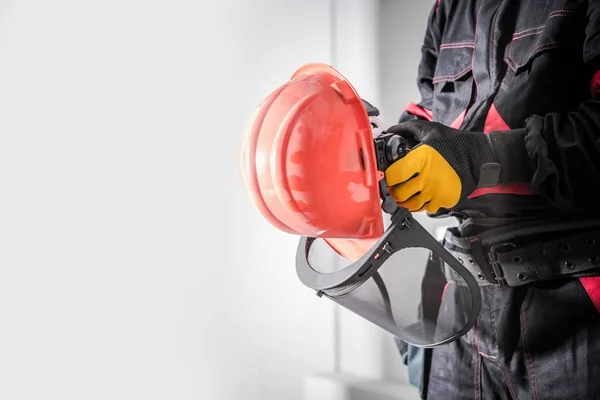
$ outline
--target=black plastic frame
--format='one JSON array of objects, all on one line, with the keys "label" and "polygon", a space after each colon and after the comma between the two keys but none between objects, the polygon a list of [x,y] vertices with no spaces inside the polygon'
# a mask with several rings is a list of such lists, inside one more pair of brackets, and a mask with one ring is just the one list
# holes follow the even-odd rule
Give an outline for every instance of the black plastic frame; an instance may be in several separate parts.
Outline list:
[{"label": "black plastic frame", "polygon": [[463,328],[454,335],[442,341],[426,345],[410,343],[417,347],[427,348],[434,347],[449,343],[459,338],[468,332],[477,320],[481,306],[481,295],[479,286],[474,276],[429,233],[413,216],[407,209],[399,208],[392,214],[392,222],[390,226],[377,242],[363,257],[341,270],[329,273],[321,273],[312,268],[307,258],[311,247],[316,238],[302,236],[297,249],[296,260],[296,269],[298,277],[304,285],[316,291],[320,295],[325,295],[332,298],[348,292],[359,286],[376,273],[379,269],[391,255],[403,249],[414,247],[426,248],[434,252],[455,271],[462,277],[471,294],[471,313],[467,322]]}]

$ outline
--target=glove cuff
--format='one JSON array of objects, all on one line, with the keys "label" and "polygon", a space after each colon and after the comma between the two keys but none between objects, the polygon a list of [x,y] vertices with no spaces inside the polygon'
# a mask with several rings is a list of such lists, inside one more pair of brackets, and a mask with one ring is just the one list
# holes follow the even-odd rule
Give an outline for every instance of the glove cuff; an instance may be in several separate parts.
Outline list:
[{"label": "glove cuff", "polygon": [[526,133],[525,129],[513,129],[515,130],[492,132],[487,135],[494,153],[494,157],[498,164],[500,170],[497,183],[501,184],[522,183],[529,183],[532,178],[534,169],[533,164],[527,152],[524,141]]}]

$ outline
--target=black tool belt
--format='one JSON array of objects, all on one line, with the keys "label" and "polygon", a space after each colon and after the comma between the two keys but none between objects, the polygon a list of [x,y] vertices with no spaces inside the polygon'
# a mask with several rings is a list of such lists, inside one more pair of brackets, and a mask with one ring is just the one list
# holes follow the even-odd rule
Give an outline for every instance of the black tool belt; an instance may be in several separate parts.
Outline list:
[{"label": "black tool belt", "polygon": [[[454,229],[448,230],[443,240],[444,247],[466,267],[476,278],[481,286],[496,285],[514,287],[552,279],[600,274],[600,228],[597,224],[595,229],[579,229],[578,233],[561,235],[543,241],[545,231],[550,232],[554,229],[565,228],[549,225],[547,226],[537,226],[521,228],[504,228],[473,237],[460,237]],[[460,284],[462,280],[451,268],[444,266],[446,280]]]}]

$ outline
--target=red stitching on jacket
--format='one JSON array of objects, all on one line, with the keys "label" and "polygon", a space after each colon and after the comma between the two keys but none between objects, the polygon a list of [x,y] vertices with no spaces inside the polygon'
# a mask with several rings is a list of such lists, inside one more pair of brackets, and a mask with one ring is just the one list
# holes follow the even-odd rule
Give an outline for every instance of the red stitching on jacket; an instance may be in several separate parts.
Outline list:
[{"label": "red stitching on jacket", "polygon": [[[537,35],[541,34],[544,31],[538,29],[542,29],[545,25],[542,26],[536,28],[532,28],[528,30],[519,32],[519,36],[514,36],[513,34],[513,39],[508,45],[506,49],[506,54],[509,59],[517,66],[515,67],[510,66],[512,70],[515,71],[519,67],[517,63],[511,58],[511,51],[514,45],[515,41],[523,38],[528,36]],[[531,31],[536,29],[540,30],[536,32],[525,33],[528,31]]]},{"label": "red stitching on jacket", "polygon": [[470,65],[466,67],[466,68],[454,75],[450,75],[434,77],[432,81],[434,84],[442,81],[449,80],[454,80],[458,79],[466,74],[470,70],[472,66]]},{"label": "red stitching on jacket", "polygon": [[571,15],[568,13],[566,13],[562,12],[564,13],[559,13],[551,15],[549,18],[550,20],[550,18],[559,17],[566,17]]},{"label": "red stitching on jacket", "polygon": [[535,372],[533,360],[527,348],[526,331],[526,323],[525,310],[526,309],[522,308],[521,313],[521,330],[523,345],[523,349],[526,361],[526,365],[528,372],[530,376],[530,385],[532,393],[533,400],[537,400],[538,398],[537,386]]},{"label": "red stitching on jacket", "polygon": [[478,362],[476,362],[482,358],[478,357],[478,353],[476,341],[477,338],[476,333],[477,328],[479,319],[478,319],[476,324],[475,327],[475,332],[471,331],[471,343],[472,345],[475,349],[476,350],[473,356],[473,375],[474,395],[474,399],[478,399],[478,382],[477,378],[478,374],[477,375],[478,369]]},{"label": "red stitching on jacket", "polygon": [[[484,1],[482,1],[479,7],[478,12],[476,17],[475,26],[474,43],[476,43],[477,35],[477,31],[478,21],[482,8]],[[473,80],[475,92],[475,98],[473,104],[476,104],[478,100],[479,94],[478,89],[478,85],[475,74],[473,74]],[[475,47],[472,56],[471,67],[474,65],[475,53]],[[466,111],[468,110],[465,110],[465,117],[466,115]]]},{"label": "red stitching on jacket", "polygon": [[566,14],[574,14],[575,12],[574,10],[564,9],[558,9],[560,10],[555,10],[550,13],[549,15],[552,16],[555,14],[565,13]]},{"label": "red stitching on jacket", "polygon": [[440,46],[440,50],[448,49],[452,49],[469,48],[474,48],[474,44],[465,44],[463,45],[444,45]]},{"label": "red stitching on jacket", "polygon": [[508,375],[503,366],[499,364],[499,368],[505,380],[511,396],[511,399],[517,400],[517,397],[512,386],[512,384]]},{"label": "red stitching on jacket", "polygon": [[[549,14],[549,18],[548,19],[556,17],[566,17],[571,15],[575,12],[571,10],[555,10]],[[513,35],[513,39],[515,39],[519,37],[523,34],[532,31],[543,29],[546,25],[547,24],[544,24],[537,27],[527,29],[522,31],[516,32]]]},{"label": "red stitching on jacket", "polygon": [[474,47],[474,42],[458,42],[454,43],[445,43],[440,45],[440,49],[449,48],[471,47]]},{"label": "red stitching on jacket", "polygon": [[542,29],[545,27],[545,24],[537,27],[527,29],[519,32],[515,32],[513,35],[513,38],[527,32],[535,30]]},{"label": "red stitching on jacket", "polygon": [[474,45],[447,45],[449,46],[440,47],[440,50],[452,49],[469,48],[474,48]]},{"label": "red stitching on jacket", "polygon": [[[506,371],[502,362],[496,362],[496,364],[500,370],[504,378],[512,400],[516,400],[518,399],[516,395],[510,378],[510,374]],[[495,315],[495,309],[494,304],[498,290],[498,286],[495,285],[492,298],[490,306],[491,320],[494,332],[494,336],[497,337],[497,327]]]},{"label": "red stitching on jacket", "polygon": [[517,36],[513,36],[513,41],[521,39],[528,36],[537,35],[541,34],[544,31],[542,30],[544,29],[532,32],[530,32],[525,34],[521,34]]},{"label": "red stitching on jacket", "polygon": [[516,72],[517,68],[516,64],[513,60],[510,55],[512,53],[510,53],[512,42],[507,46],[504,59],[506,61],[512,71]]},{"label": "red stitching on jacket", "polygon": [[[482,373],[481,369],[482,365],[482,361],[481,357],[478,357],[478,368],[477,366],[478,374],[478,386],[477,384],[478,389],[477,391],[478,396],[478,400],[481,400],[482,390],[482,386],[481,379]],[[475,331],[475,345],[477,352],[478,354],[479,352],[478,339],[478,331],[479,319],[478,319],[476,324]]]},{"label": "red stitching on jacket", "polygon": [[484,352],[478,351],[479,355],[480,355],[488,359],[495,361],[497,360],[497,357],[488,355],[483,353]]},{"label": "red stitching on jacket", "polygon": [[513,59],[510,53],[508,54],[508,58],[513,62],[516,67],[514,70],[515,70],[527,64],[528,61],[535,55],[544,50],[546,50],[559,47],[564,46],[564,44],[560,42],[551,42],[549,43],[543,44],[536,46],[525,59],[524,63],[520,65]]},{"label": "red stitching on jacket", "polygon": [[498,27],[496,25],[497,19],[499,14],[497,14],[493,17],[492,22],[492,24],[495,25],[493,29],[494,29],[492,40],[492,69],[494,75],[496,72],[496,58],[497,48],[496,35],[498,31]]}]

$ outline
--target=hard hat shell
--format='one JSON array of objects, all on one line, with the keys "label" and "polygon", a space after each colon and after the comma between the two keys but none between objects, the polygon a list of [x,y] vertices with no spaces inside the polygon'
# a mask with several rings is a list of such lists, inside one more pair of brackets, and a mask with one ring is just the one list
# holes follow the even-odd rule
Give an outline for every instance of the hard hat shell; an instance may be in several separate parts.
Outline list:
[{"label": "hard hat shell", "polygon": [[288,81],[268,96],[256,110],[249,123],[240,155],[239,167],[246,189],[254,204],[268,221],[277,228],[286,232],[306,236],[324,238],[334,249],[347,258],[358,259],[383,233],[383,222],[378,184],[383,175],[377,171],[371,124],[361,99],[350,83],[335,68],[322,64],[307,64],[299,69]]}]

